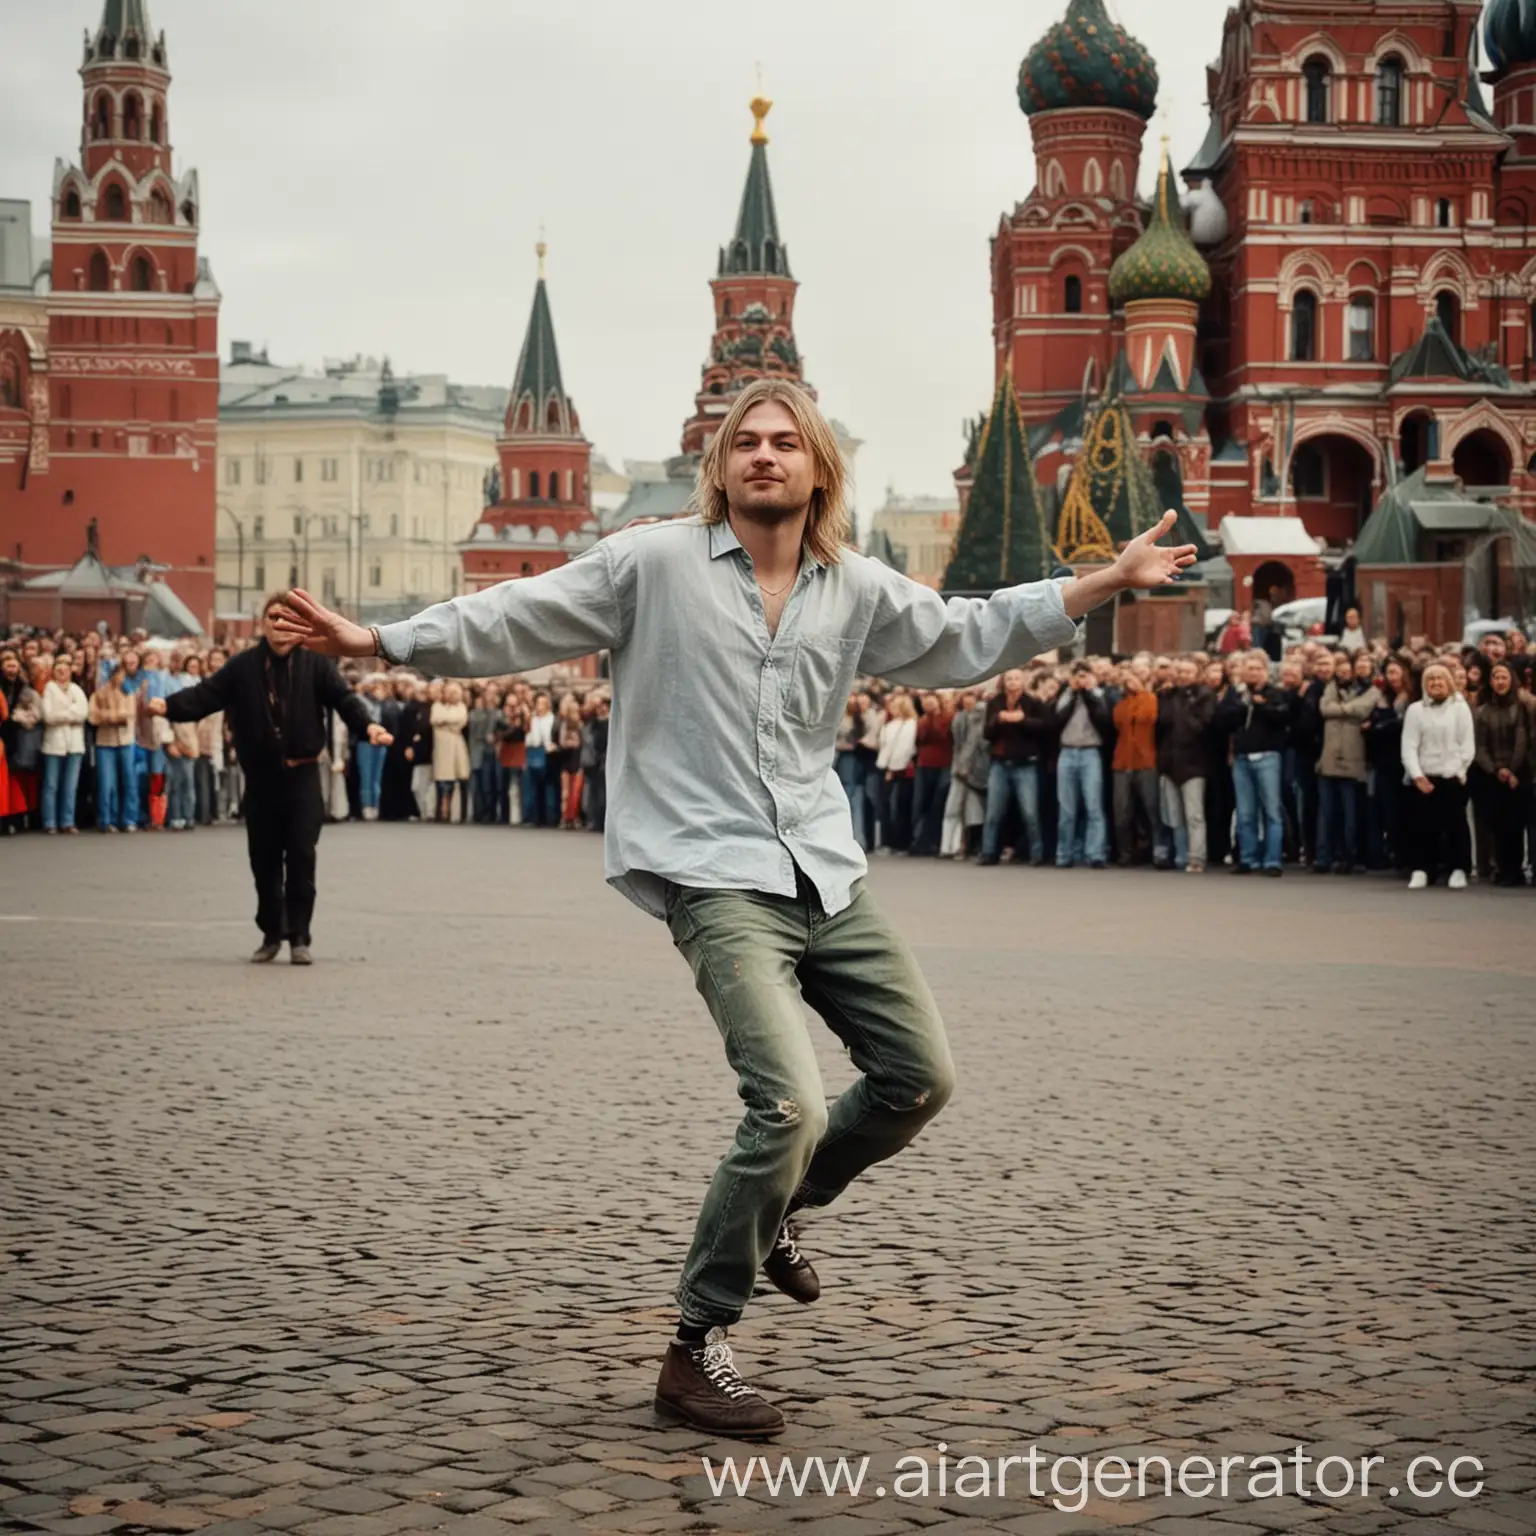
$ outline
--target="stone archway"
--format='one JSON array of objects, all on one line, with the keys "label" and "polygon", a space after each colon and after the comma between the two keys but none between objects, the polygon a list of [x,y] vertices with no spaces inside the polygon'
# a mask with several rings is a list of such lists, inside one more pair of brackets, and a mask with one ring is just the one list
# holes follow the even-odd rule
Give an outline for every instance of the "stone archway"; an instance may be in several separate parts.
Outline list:
[{"label": "stone archway", "polygon": [[1508,448],[1500,435],[1489,428],[1481,428],[1468,434],[1457,443],[1453,456],[1455,474],[1469,487],[1507,488],[1512,481],[1512,464]]},{"label": "stone archway", "polygon": [[1293,450],[1289,468],[1288,492],[1309,533],[1339,548],[1356,537],[1375,504],[1378,484],[1379,458],[1357,438],[1340,432],[1320,432],[1302,439]]}]

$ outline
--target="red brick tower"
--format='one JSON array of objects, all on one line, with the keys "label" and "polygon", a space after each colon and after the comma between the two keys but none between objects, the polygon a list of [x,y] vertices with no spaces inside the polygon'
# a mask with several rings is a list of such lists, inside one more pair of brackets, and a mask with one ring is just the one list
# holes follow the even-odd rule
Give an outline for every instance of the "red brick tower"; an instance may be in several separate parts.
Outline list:
[{"label": "red brick tower", "polygon": [[1030,121],[1036,160],[1036,185],[1028,199],[1002,218],[991,247],[996,378],[1011,364],[1025,422],[1041,423],[1104,382],[1119,345],[1107,283],[1112,263],[1143,234],[1136,194],[1142,140],[1156,101],[1158,74],[1146,50],[1110,19],[1101,0],[1072,0],[1065,16],[1027,55],[1020,70],[1018,102]]},{"label": "red brick tower", "polygon": [[749,167],[734,236],[720,252],[716,278],[711,281],[715,315],[715,330],[708,361],[704,365],[695,411],[683,428],[682,450],[685,455],[701,452],[744,385],[763,376],[784,377],[803,384],[802,362],[793,335],[793,310],[798,284],[792,277],[786,248],[780,236],[766,152],[768,138],[762,125],[773,103],[759,96],[750,103],[754,119]]},{"label": "red brick tower", "polygon": [[499,445],[500,468],[489,489],[487,509],[460,549],[467,591],[479,590],[507,579],[538,574],[565,563],[593,543],[598,533],[591,506],[590,471],[591,444],[584,438],[576,408],[563,386],[544,270],[546,245],[538,243],[539,272],[530,317]]},{"label": "red brick tower", "polygon": [[151,31],[146,0],[105,0],[101,24],[85,42],[82,145],[80,165],[56,165],[46,355],[28,357],[29,387],[23,394],[32,415],[29,456],[18,466],[0,463],[0,551],[17,557],[25,572],[72,565],[84,549],[86,524],[95,519],[105,562],[125,566],[144,556],[167,569],[167,580],[205,625],[213,614],[219,292],[198,252],[199,195],[196,171],[174,175],[168,107],[170,75],[165,37]]}]

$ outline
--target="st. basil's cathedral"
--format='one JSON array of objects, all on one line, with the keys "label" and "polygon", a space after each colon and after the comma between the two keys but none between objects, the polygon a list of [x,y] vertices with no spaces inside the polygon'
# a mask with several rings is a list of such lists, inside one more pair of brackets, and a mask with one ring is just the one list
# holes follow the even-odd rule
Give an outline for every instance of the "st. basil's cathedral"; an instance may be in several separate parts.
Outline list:
[{"label": "st. basil's cathedral", "polygon": [[[1344,557],[1373,630],[1459,635],[1464,608],[1529,612],[1536,597],[1536,394],[1531,385],[1536,322],[1536,11],[1514,0],[1452,1],[1339,6],[1332,0],[1239,1],[1227,15],[1218,61],[1208,69],[1209,130],[1177,193],[1165,145],[1150,210],[1137,201],[1138,165],[1159,89],[1155,62],[1097,0],[1076,0],[1022,61],[1017,92],[1034,140],[1037,185],[1000,223],[992,242],[994,402],[975,430],[957,482],[964,512],[945,586],[970,591],[1100,560],[1172,507],[1184,533],[1229,567],[1236,603],[1322,594],[1325,568]],[[1191,644],[1191,602],[1145,603],[1105,643]]]}]

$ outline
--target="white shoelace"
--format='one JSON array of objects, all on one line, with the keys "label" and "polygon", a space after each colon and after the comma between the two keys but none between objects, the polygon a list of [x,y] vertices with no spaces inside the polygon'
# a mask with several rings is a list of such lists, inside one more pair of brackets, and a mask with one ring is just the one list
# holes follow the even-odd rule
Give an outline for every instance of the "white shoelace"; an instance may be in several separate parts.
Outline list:
[{"label": "white shoelace", "polygon": [[727,1343],[724,1328],[711,1329],[706,1340],[702,1364],[703,1373],[713,1386],[732,1399],[757,1396],[756,1392],[741,1378],[734,1365],[732,1353]]},{"label": "white shoelace", "polygon": [[787,1222],[782,1224],[774,1246],[776,1251],[784,1255],[792,1266],[798,1267],[803,1261],[797,1245],[797,1233]]}]

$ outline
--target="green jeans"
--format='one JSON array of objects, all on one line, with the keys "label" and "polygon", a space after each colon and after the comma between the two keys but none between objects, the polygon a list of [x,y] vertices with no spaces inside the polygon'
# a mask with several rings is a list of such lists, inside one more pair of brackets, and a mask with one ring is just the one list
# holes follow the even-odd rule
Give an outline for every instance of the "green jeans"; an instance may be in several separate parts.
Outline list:
[{"label": "green jeans", "polygon": [[[739,1319],[793,1197],[803,1206],[827,1206],[859,1173],[905,1148],[952,1096],[954,1068],[940,1013],[912,953],[859,880],[848,908],[828,918],[812,885],[801,874],[795,897],[668,886],[666,904],[669,928],[719,1029],[746,1108],[730,1149],[712,1177],[676,1296],[686,1320],[726,1327]],[[840,1038],[863,1076],[829,1107],[802,1008],[802,997]]]}]

